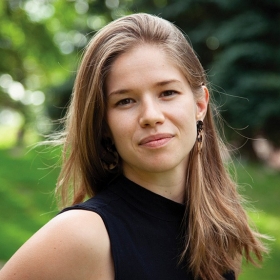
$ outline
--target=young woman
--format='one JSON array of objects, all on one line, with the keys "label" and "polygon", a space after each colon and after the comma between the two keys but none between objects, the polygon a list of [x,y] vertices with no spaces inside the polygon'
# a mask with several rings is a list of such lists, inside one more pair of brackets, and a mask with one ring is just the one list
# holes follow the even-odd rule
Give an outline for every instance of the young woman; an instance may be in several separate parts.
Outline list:
[{"label": "young woman", "polygon": [[246,214],[241,205],[242,199],[237,192],[236,185],[230,177],[223,162],[225,148],[217,134],[213,119],[205,72],[185,37],[173,24],[158,17],[145,14],[136,14],[121,18],[109,24],[97,33],[88,45],[78,72],[64,131],[60,139],[64,146],[64,161],[57,187],[65,206],[71,198],[71,204],[39,231],[13,256],[0,273],[0,279],[85,279],[104,280],[205,279],[210,280],[237,279],[241,264],[242,254],[249,261],[253,262],[252,253],[260,260],[265,249],[260,240],[261,236],[249,227]]}]

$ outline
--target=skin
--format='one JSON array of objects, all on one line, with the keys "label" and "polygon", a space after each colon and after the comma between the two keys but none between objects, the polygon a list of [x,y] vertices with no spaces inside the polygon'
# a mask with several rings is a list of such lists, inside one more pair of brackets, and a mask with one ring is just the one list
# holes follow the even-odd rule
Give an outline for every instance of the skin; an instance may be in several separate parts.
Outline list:
[{"label": "skin", "polygon": [[[119,153],[123,161],[123,169],[126,176],[130,179],[148,189],[163,196],[178,202],[183,202],[185,183],[185,174],[188,161],[188,155],[196,140],[196,121],[203,119],[206,113],[208,101],[208,93],[207,88],[203,87],[203,95],[196,101],[187,81],[177,67],[171,63],[165,53],[158,48],[148,45],[142,45],[123,54],[113,63],[111,72],[106,82],[108,94],[108,110],[107,115],[109,127]],[[114,266],[112,258],[109,237],[104,224],[100,216],[92,212],[83,210],[71,210],[57,216],[36,233],[17,251],[0,272],[0,280],[62,280],[66,279],[107,280],[114,280]]]},{"label": "skin", "polygon": [[6,264],[0,272],[0,279],[3,280],[34,280],[47,280],[82,279],[107,280],[114,279],[114,273],[113,262],[110,251],[110,241],[106,229],[102,220],[99,215],[89,211],[77,210],[72,210],[57,216],[48,223],[42,228],[25,243]]},{"label": "skin", "polygon": [[170,60],[164,51],[154,45],[141,45],[120,56],[113,64],[106,85],[108,98],[107,120],[117,150],[123,162],[123,170],[126,177],[152,191],[163,196],[178,202],[183,202],[185,183],[185,179],[189,154],[195,143],[197,135],[196,122],[203,119],[206,113],[209,95],[207,88],[203,87],[204,94],[197,101],[186,79],[178,68]]}]

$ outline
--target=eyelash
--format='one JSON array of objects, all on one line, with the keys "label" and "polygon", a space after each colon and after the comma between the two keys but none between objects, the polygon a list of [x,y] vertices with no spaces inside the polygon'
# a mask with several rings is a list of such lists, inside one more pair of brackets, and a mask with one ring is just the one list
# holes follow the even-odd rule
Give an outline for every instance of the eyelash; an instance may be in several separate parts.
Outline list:
[{"label": "eyelash", "polygon": [[122,106],[132,103],[133,100],[130,98],[126,98],[124,99],[123,99],[117,102],[116,105],[117,106]]},{"label": "eyelash", "polygon": [[[174,90],[166,90],[168,91],[164,91],[161,95],[166,96],[171,96],[175,94],[178,94],[178,92]],[[169,93],[166,95],[164,94]]]},{"label": "eyelash", "polygon": [[[123,99],[119,101],[114,105],[118,106],[124,106],[134,102],[135,101],[131,98],[126,98],[124,99]],[[160,97],[168,97],[172,96],[176,94],[178,94],[178,92],[174,90],[167,90],[163,92],[160,95]]]}]

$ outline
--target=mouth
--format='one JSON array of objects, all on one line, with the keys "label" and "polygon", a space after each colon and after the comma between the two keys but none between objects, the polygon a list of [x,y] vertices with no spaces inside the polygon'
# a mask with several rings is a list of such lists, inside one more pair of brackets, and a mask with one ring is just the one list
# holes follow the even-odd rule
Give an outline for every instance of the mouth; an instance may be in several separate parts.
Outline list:
[{"label": "mouth", "polygon": [[142,139],[139,143],[139,145],[151,146],[152,147],[160,146],[170,141],[174,136],[174,135],[167,133],[163,133],[165,134],[158,134],[149,136]]}]

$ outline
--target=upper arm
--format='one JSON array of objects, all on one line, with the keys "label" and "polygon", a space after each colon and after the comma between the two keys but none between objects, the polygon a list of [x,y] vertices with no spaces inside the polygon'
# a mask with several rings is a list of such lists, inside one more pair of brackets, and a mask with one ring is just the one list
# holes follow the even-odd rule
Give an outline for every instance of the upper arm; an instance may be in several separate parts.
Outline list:
[{"label": "upper arm", "polygon": [[99,279],[104,271],[104,266],[108,266],[111,262],[110,243],[106,229],[100,216],[93,212],[81,210],[72,210],[59,215],[52,220],[41,229],[24,244],[6,264],[0,273],[0,279],[3,280],[7,279],[12,280],[23,279],[33,280],[42,279],[57,279],[61,280],[66,279]]}]

